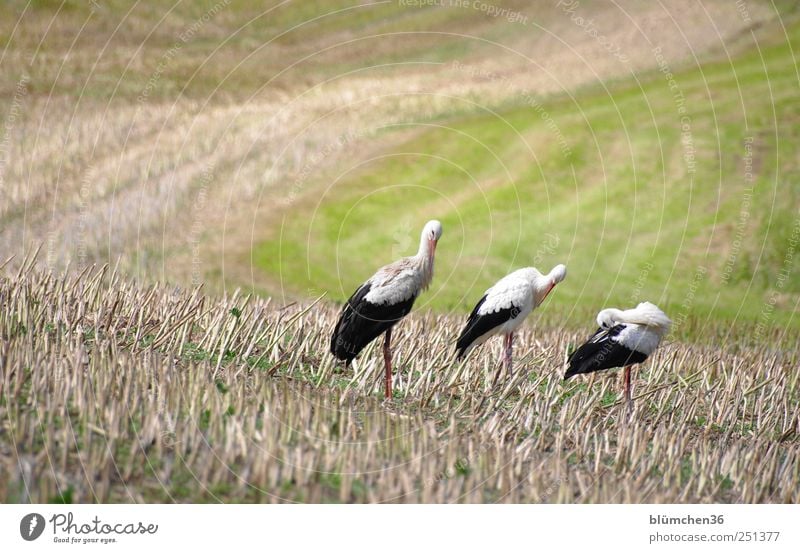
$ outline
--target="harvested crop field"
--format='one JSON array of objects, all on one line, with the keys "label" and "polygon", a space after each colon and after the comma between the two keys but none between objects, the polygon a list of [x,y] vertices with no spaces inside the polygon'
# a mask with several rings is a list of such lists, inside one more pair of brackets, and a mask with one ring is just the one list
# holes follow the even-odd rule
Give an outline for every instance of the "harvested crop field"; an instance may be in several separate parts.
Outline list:
[{"label": "harvested crop field", "polygon": [[325,304],[285,305],[237,294],[215,299],[196,291],[130,284],[106,268],[63,279],[28,270],[0,279],[0,369],[3,376],[0,403],[0,500],[7,502],[254,502],[800,502],[798,352],[742,347],[715,348],[676,342],[665,345],[635,376],[636,412],[629,422],[619,401],[619,373],[562,382],[565,353],[586,335],[557,328],[527,330],[519,336],[517,369],[511,377],[496,372],[499,342],[475,351],[464,364],[452,361],[452,344],[463,321],[457,317],[412,314],[396,328],[395,359],[400,375],[392,402],[382,401],[381,359],[374,345],[346,372],[326,351],[337,308]]}]

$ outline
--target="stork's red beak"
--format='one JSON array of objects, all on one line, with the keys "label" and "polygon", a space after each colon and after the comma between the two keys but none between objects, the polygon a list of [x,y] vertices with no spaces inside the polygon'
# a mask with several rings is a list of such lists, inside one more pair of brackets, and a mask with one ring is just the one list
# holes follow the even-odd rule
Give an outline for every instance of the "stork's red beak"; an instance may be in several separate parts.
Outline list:
[{"label": "stork's red beak", "polygon": [[429,250],[429,259],[432,263],[434,261],[433,260],[437,243],[438,242],[434,239],[430,239],[428,240]]},{"label": "stork's red beak", "polygon": [[551,282],[550,286],[548,288],[544,294],[541,301],[545,301],[544,300],[549,294],[552,291],[556,284],[555,282]]}]

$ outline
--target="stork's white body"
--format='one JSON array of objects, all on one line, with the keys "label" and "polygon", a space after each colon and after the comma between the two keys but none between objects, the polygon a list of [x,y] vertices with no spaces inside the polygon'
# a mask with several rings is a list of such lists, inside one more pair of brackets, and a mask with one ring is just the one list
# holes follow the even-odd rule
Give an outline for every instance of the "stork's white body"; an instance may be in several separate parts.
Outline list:
[{"label": "stork's white body", "polygon": [[517,270],[504,277],[485,292],[486,298],[478,310],[478,315],[483,316],[509,309],[513,310],[511,318],[478,337],[465,352],[465,355],[495,335],[506,335],[515,332],[523,323],[534,307],[535,284],[536,279],[542,275],[535,269],[530,267]]},{"label": "stork's white body", "polygon": [[613,338],[617,342],[631,350],[640,352],[648,356],[652,354],[658,346],[662,338],[662,334],[651,327],[635,324],[626,324],[624,328],[619,335]]},{"label": "stork's white body", "polygon": [[559,265],[546,275],[542,275],[537,269],[530,267],[517,270],[504,277],[487,290],[473,310],[457,343],[458,357],[463,357],[493,336],[502,335],[506,337],[506,365],[510,371],[511,361],[511,351],[514,332],[520,327],[528,315],[542,302],[557,283],[562,281],[566,275],[566,267]]},{"label": "stork's white body", "polygon": [[418,295],[429,286],[433,275],[433,263],[426,263],[427,255],[419,258],[415,256],[401,259],[380,269],[369,279],[364,283],[370,285],[370,291],[365,295],[365,300],[376,305],[390,305],[400,303]]}]

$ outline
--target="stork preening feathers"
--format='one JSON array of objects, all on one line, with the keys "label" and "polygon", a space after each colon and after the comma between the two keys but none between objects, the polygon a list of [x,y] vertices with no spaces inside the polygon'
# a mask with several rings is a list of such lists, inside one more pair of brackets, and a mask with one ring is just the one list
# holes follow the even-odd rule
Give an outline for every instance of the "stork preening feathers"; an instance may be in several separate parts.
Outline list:
[{"label": "stork preening feathers", "polygon": [[392,362],[390,344],[392,327],[410,311],[418,295],[430,285],[433,276],[436,245],[442,234],[442,224],[433,219],[425,225],[421,234],[418,254],[403,258],[381,268],[354,292],[343,308],[331,338],[330,352],[337,358],[349,364],[360,352],[367,345],[381,334],[385,333],[383,352],[385,368],[385,398],[392,398]]},{"label": "stork preening feathers", "polygon": [[500,334],[504,335],[504,361],[507,372],[511,373],[513,340],[514,333],[533,309],[539,306],[558,283],[566,277],[566,266],[557,264],[547,275],[543,275],[536,269],[532,267],[523,268],[513,272],[498,281],[495,285],[488,289],[472,311],[456,345],[457,354],[459,359],[463,358],[475,347],[483,343],[494,335]]},{"label": "stork preening feathers", "polygon": [[632,309],[622,310],[612,308],[601,310],[597,316],[598,330],[582,345],[568,356],[569,367],[564,377],[565,381],[575,375],[593,372],[618,367],[624,367],[625,396],[629,414],[632,409],[630,375],[631,365],[642,363],[655,351],[663,337],[669,332],[671,321],[664,312],[652,303],[644,302]]}]

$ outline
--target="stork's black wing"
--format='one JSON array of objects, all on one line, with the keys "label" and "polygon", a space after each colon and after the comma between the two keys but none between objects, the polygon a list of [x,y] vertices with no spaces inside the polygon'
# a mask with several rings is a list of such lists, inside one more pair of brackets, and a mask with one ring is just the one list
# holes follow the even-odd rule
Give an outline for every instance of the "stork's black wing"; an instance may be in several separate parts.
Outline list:
[{"label": "stork's black wing", "polygon": [[608,329],[600,328],[582,345],[570,354],[568,358],[569,367],[565,375],[565,380],[577,374],[582,374],[640,363],[647,359],[647,355],[637,351],[629,349],[613,339],[624,329],[626,325],[616,325]]},{"label": "stork's black wing", "polygon": [[416,298],[415,294],[408,299],[392,304],[373,304],[365,299],[371,288],[371,283],[365,283],[355,291],[344,306],[332,335],[330,349],[331,353],[339,359],[349,362],[356,357],[365,346],[395,324],[402,318],[410,312]]},{"label": "stork's black wing", "polygon": [[517,315],[520,310],[512,304],[509,308],[499,310],[494,312],[481,315],[479,311],[487,298],[485,294],[476,305],[472,311],[464,328],[461,333],[456,345],[456,349],[459,359],[463,357],[470,346],[473,342],[494,328],[501,325]]}]

